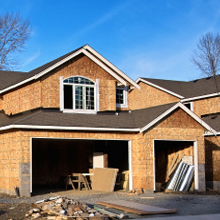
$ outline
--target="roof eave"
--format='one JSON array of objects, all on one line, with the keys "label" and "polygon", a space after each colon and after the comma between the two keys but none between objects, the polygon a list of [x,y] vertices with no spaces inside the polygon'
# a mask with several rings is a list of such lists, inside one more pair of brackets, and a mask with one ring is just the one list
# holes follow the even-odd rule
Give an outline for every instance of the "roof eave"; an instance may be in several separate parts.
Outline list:
[{"label": "roof eave", "polygon": [[216,135],[217,132],[210,126],[206,123],[194,113],[190,110],[184,105],[181,103],[179,102],[173,106],[169,109],[167,110],[152,121],[148,124],[142,128],[140,130],[141,133],[149,129],[154,125],[157,123],[169,114],[178,108],[180,108],[184,111],[200,124],[202,126],[206,129],[211,133],[215,135]]},{"label": "roof eave", "polygon": [[88,127],[76,127],[58,126],[50,126],[32,125],[23,125],[11,124],[13,125],[3,126],[5,127],[0,127],[0,131],[8,130],[13,129],[25,129],[48,130],[66,130],[71,131],[69,130],[86,131],[109,131],[126,132],[140,132],[140,129],[138,128],[112,128]]},{"label": "roof eave", "polygon": [[220,95],[219,91],[218,93],[214,93],[205,95],[198,96],[189,98],[185,98],[180,101],[182,102],[188,102],[202,99],[216,97],[216,96],[220,96]]},{"label": "roof eave", "polygon": [[184,97],[180,95],[169,90],[155,84],[141,78],[138,78],[136,81],[136,83],[142,82],[158,89],[165,92],[178,98],[183,99]]},{"label": "roof eave", "polygon": [[122,77],[128,82],[135,87],[135,88],[140,89],[140,86],[134,81],[119,69],[106,59],[91,47],[88,44],[83,47],[84,48],[89,51],[105,63],[116,72],[122,76],[120,77]]}]

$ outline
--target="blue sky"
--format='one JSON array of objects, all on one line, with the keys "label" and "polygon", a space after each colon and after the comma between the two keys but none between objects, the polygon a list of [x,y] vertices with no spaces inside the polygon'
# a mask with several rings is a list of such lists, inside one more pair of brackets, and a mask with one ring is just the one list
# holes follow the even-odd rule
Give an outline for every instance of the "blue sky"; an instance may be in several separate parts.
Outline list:
[{"label": "blue sky", "polygon": [[214,0],[132,0],[59,0],[9,0],[0,2],[0,15],[9,12],[19,12],[24,19],[29,19],[33,30],[32,36],[26,44],[26,51],[19,56],[22,64],[18,70],[23,71],[29,71],[52,60],[84,45],[88,44],[112,63],[134,80],[140,77],[187,81],[203,77],[200,71],[195,68],[190,61],[190,58],[200,37],[208,31],[215,33],[219,31],[220,25],[220,0]]}]

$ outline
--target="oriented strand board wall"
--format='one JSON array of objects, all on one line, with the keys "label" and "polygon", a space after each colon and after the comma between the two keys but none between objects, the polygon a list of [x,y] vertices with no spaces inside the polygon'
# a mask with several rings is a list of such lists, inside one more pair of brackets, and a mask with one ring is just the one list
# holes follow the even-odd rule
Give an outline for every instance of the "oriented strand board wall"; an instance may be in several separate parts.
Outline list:
[{"label": "oriented strand board wall", "polygon": [[220,181],[220,136],[211,136],[209,137],[205,137],[205,149],[206,155],[205,160],[206,164],[205,169],[206,167],[206,181]]},{"label": "oriented strand board wall", "polygon": [[[205,158],[204,139],[203,135],[205,130],[196,122],[184,112],[181,110],[177,110],[164,120],[156,126],[155,126],[144,134],[144,140],[145,144],[143,145],[143,149],[140,148],[140,153],[142,153],[145,158],[148,158],[147,166],[142,169],[139,173],[147,173],[147,178],[141,178],[140,174],[133,178],[137,185],[137,187],[141,186],[141,185],[148,189],[153,189],[154,182],[153,163],[154,162],[153,157],[153,145],[155,139],[162,140],[197,140],[198,144],[198,152],[199,164],[205,164]],[[199,173],[200,181],[201,184],[204,185],[203,179],[204,177],[204,173]]]},{"label": "oriented strand board wall", "polygon": [[133,110],[135,109],[139,109],[151,107],[165,104],[169,103],[178,102],[180,99],[167,93],[162,91],[158,89],[148,85],[142,82],[139,83],[139,84],[141,88],[140,90],[136,89],[133,90],[128,94],[129,108]]},{"label": "oriented strand board wall", "polygon": [[[125,140],[132,140],[132,158],[133,180],[133,188],[141,188],[153,190],[154,173],[153,172],[153,143],[154,139],[181,140],[198,140],[199,164],[205,164],[204,136],[203,138],[204,129],[197,123],[181,110],[178,110],[169,117],[168,117],[152,129],[145,133],[130,134],[122,133],[110,133],[102,132],[98,133],[94,132],[69,132],[35,131],[34,130],[28,131],[23,131],[11,132],[4,134],[0,134],[0,149],[1,153],[0,168],[1,166],[0,175],[0,191],[5,192],[14,193],[14,186],[18,186],[19,180],[19,162],[30,162],[30,155],[31,137],[60,138],[92,139]],[[203,172],[199,177],[204,178]]]},{"label": "oriented strand board wall", "polygon": [[212,113],[220,112],[220,97],[215,97],[213,98],[209,98],[201,100],[195,101],[194,101],[193,105],[194,111],[200,118],[201,116],[202,115]]},{"label": "oriented strand board wall", "polygon": [[[5,134],[0,134],[0,149],[1,155],[0,153],[1,158],[0,163],[0,192],[5,192],[11,194],[15,194],[14,190],[14,186],[19,186],[19,162],[25,162],[30,163],[31,137],[57,138],[61,138],[90,139],[99,139],[101,140],[106,139],[111,140],[109,139],[118,140],[134,140],[131,147],[137,148],[139,136],[142,136],[142,134],[127,134],[119,133],[115,134],[111,133],[79,132],[64,132],[58,131],[60,132],[44,131],[36,131],[33,130],[29,131],[19,131],[9,132]],[[133,154],[133,159],[142,156],[132,150]]]},{"label": "oriented strand board wall", "polygon": [[99,78],[99,94],[100,111],[109,110],[116,110],[116,80],[91,60],[87,57],[81,55],[77,57],[42,77],[41,80],[36,81],[11,91],[3,95],[3,106],[0,98],[0,109],[4,109],[7,114],[14,114],[36,108],[40,107],[49,108],[60,108],[60,76],[63,76],[64,79],[71,76],[78,75],[87,77],[94,81]]},{"label": "oriented strand board wall", "polygon": [[63,80],[64,79],[71,76],[78,75],[87,77],[94,81],[99,78],[99,91],[100,111],[107,110],[116,110],[116,99],[115,95],[116,89],[116,80],[110,75],[86,56],[79,56],[66,63],[60,67],[43,77],[42,78],[42,106],[45,108],[59,108],[60,102],[60,89],[59,84],[60,76],[63,76]]},{"label": "oriented strand board wall", "polygon": [[30,162],[30,143],[26,142],[22,142],[22,133],[18,131],[10,131],[12,132],[1,133],[0,136],[0,191],[5,193],[14,194],[14,188],[15,186],[19,187],[19,163],[23,163]]},{"label": "oriented strand board wall", "polygon": [[1,94],[0,97],[0,112],[3,108],[3,98]]},{"label": "oriented strand board wall", "polygon": [[32,83],[22,87],[15,90],[13,90],[3,95],[3,108],[6,114],[13,114],[25,111],[36,108],[41,107],[41,84],[39,80]]}]

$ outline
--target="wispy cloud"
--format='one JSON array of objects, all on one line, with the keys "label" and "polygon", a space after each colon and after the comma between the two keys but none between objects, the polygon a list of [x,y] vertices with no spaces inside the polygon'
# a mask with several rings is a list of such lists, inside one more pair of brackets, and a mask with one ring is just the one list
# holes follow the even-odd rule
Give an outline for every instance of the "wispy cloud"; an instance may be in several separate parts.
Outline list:
[{"label": "wispy cloud", "polygon": [[40,56],[41,53],[40,50],[38,51],[34,54],[33,54],[30,56],[26,58],[25,59],[22,65],[21,66],[22,70],[23,69],[31,63]]},{"label": "wispy cloud", "polygon": [[113,18],[122,11],[126,8],[131,4],[131,2],[127,2],[123,4],[122,4],[110,11],[102,17],[101,17],[93,23],[91,24],[90,24],[82,29],[75,33],[74,36],[76,35],[80,35],[84,34],[97,27],[101,25],[107,21]]}]

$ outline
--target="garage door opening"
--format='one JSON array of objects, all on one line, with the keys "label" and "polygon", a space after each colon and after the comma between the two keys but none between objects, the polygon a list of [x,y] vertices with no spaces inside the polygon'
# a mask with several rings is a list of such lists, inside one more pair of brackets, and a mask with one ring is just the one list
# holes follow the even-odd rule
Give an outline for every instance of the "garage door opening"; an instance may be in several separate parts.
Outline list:
[{"label": "garage door opening", "polygon": [[[120,174],[121,173],[129,170],[129,150],[128,146],[129,141],[103,140],[90,140],[68,139],[55,139],[33,138],[32,141],[32,180],[31,189],[32,195],[37,194],[41,192],[66,190],[66,186],[65,177],[73,173],[93,173],[93,168],[96,167],[118,168]],[[96,155],[103,155],[103,164],[100,164],[99,158],[98,161]],[[123,188],[119,181],[115,188],[115,190]],[[70,184],[67,189],[72,189]]]},{"label": "garage door opening", "polygon": [[[154,190],[157,191],[163,191],[166,189],[168,180],[171,178],[179,162],[182,161],[190,165],[194,165],[195,173],[195,177],[197,174],[197,146],[196,142],[192,141],[175,141],[159,140],[155,140],[154,143],[154,159],[155,157],[154,164]],[[193,181],[192,186],[194,189],[197,187],[198,183],[196,178],[193,179],[196,181]]]}]

